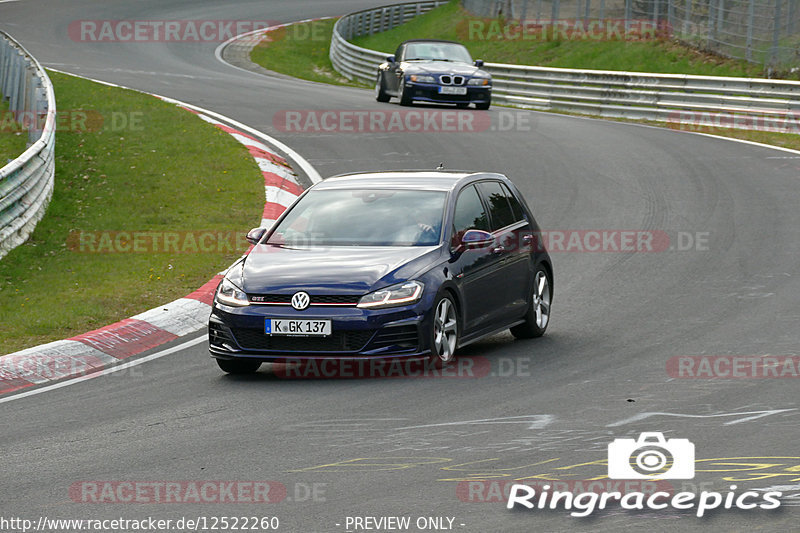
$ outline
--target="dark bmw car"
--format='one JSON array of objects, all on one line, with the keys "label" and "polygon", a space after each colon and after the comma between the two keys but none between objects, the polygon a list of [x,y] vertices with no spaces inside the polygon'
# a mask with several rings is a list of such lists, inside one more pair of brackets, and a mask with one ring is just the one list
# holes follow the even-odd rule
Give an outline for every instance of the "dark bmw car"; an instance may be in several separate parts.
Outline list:
[{"label": "dark bmw car", "polygon": [[400,44],[394,56],[390,56],[378,68],[375,92],[378,102],[388,102],[392,96],[399,98],[401,105],[410,105],[415,101],[455,104],[460,107],[466,107],[473,102],[477,109],[490,109],[492,81],[489,73],[481,69],[484,63],[480,60],[473,61],[467,49],[459,43],[439,40],[409,40]]},{"label": "dark bmw car", "polygon": [[247,235],[255,247],[229,269],[217,289],[209,324],[210,352],[224,372],[253,373],[262,363],[311,359],[431,358],[437,365],[451,362],[457,348],[508,328],[517,337],[539,337],[548,327],[553,289],[553,274],[550,258],[537,239],[540,231],[524,199],[509,179],[500,174],[439,171],[397,171],[341,175],[322,181],[305,192],[270,229],[256,228]]}]

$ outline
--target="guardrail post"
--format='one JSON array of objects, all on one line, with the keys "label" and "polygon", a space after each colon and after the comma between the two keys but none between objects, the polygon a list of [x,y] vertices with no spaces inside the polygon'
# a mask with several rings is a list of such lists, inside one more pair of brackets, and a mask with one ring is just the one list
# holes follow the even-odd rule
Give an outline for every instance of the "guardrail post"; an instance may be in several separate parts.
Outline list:
[{"label": "guardrail post", "polygon": [[625,0],[624,26],[626,35],[629,32],[631,19],[631,0]]},{"label": "guardrail post", "polygon": [[[550,23],[553,24],[555,23],[559,16],[560,6],[559,0],[552,0],[551,11],[551,19]],[[631,0],[627,0],[625,1],[629,1]]]},{"label": "guardrail post", "polygon": [[748,11],[747,31],[746,42],[746,61],[752,61],[752,53],[753,31],[754,18],[755,4],[755,0],[749,0]]},{"label": "guardrail post", "polygon": [[778,60],[778,50],[780,34],[781,6],[781,0],[775,0],[775,8],[773,22],[773,32],[771,52],[771,58],[770,62],[772,67],[775,68]]},{"label": "guardrail post", "polygon": [[685,5],[685,10],[682,28],[682,33],[684,36],[689,33],[689,26],[691,22],[692,6],[692,0],[686,0]]},{"label": "guardrail post", "polygon": [[708,28],[707,33],[707,48],[710,49],[712,48],[711,43],[715,40],[714,17],[714,10],[715,0],[709,0],[708,16],[707,23]]}]

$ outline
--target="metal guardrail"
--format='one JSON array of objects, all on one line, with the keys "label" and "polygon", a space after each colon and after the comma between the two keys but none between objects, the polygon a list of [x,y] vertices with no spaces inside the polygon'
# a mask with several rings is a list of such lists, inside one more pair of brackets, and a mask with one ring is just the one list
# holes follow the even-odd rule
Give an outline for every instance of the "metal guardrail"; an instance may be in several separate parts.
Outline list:
[{"label": "metal guardrail", "polygon": [[[784,80],[570,69],[491,63],[485,63],[484,68],[493,75],[493,102],[545,110],[554,110],[616,118],[662,121],[679,124],[800,133],[800,82]],[[335,68],[346,77],[370,83],[375,83],[378,65],[391,53],[374,51],[353,45],[344,38],[374,32],[386,27],[386,16],[393,11],[414,12],[421,5],[430,6],[424,12],[444,3],[428,1],[386,6],[349,14],[341,18],[334,27],[329,55]]]},{"label": "metal guardrail", "polygon": [[388,30],[400,25],[417,16],[447,3],[448,0],[426,0],[407,3],[394,4],[360,11],[349,14],[338,20],[334,26],[329,55],[335,69],[349,79],[354,79],[367,83],[374,83],[376,79],[377,67],[391,53],[383,53],[359,47],[347,41],[356,36],[372,34]]},{"label": "metal guardrail", "polygon": [[0,92],[9,104],[9,112],[14,114],[14,119],[28,127],[28,148],[18,157],[0,169],[0,258],[27,239],[43,216],[52,195],[54,183],[54,154],[56,119],[56,105],[52,84],[41,65],[17,42],[5,32],[0,32]]}]

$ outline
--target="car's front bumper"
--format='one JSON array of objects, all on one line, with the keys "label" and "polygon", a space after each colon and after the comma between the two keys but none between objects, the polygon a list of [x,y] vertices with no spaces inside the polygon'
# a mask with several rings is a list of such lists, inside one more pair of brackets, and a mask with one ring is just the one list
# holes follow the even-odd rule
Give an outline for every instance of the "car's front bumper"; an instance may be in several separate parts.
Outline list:
[{"label": "car's front bumper", "polygon": [[[307,359],[321,359],[400,358],[427,356],[429,351],[430,314],[423,298],[422,302],[409,306],[377,310],[348,307],[321,306],[298,312],[289,306],[253,305],[238,308],[221,305],[215,302],[209,322],[209,347],[212,357],[223,359],[255,359],[264,362],[282,362]],[[324,337],[278,336],[265,334],[265,322],[266,318],[327,319],[332,320],[332,334]]]},{"label": "car's front bumper", "polygon": [[454,104],[463,103],[487,103],[491,101],[491,93],[492,89],[491,85],[487,86],[465,86],[467,90],[465,95],[442,94],[439,92],[441,85],[435,84],[407,83],[406,90],[413,100],[438,103],[450,103]]}]

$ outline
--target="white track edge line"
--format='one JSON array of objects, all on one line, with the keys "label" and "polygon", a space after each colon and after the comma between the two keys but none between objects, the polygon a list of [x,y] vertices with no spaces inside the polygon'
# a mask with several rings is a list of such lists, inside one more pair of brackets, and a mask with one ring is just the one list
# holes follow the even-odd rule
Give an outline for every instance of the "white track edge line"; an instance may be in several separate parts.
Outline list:
[{"label": "white track edge line", "polygon": [[12,395],[4,398],[0,398],[0,404],[35,395],[45,392],[65,387],[77,383],[137,366],[196,345],[207,340],[206,334],[172,347],[162,350],[141,358],[85,375],[60,381],[50,385]]}]

